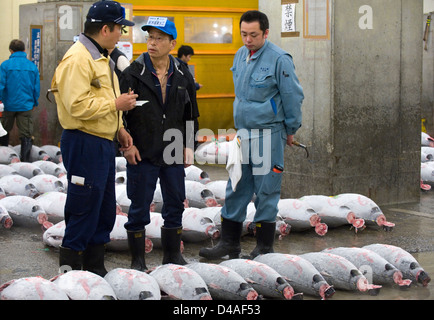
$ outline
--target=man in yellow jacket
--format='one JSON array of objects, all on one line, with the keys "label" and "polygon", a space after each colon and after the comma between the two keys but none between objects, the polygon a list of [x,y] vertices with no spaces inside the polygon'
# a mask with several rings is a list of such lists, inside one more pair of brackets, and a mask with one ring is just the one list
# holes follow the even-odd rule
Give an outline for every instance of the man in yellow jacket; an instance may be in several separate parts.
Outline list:
[{"label": "man in yellow jacket", "polygon": [[65,214],[66,229],[60,252],[59,264],[62,272],[74,269],[88,270],[103,276],[107,273],[104,264],[104,245],[110,241],[109,235],[115,222],[116,208],[114,179],[116,146],[114,142],[115,136],[121,145],[121,151],[132,147],[132,138],[122,125],[122,111],[128,111],[135,107],[137,95],[132,93],[120,94],[118,80],[114,70],[114,65],[108,54],[108,50],[114,48],[121,35],[121,26],[133,26],[134,23],[125,19],[125,9],[116,1],[98,1],[90,7],[84,27],[84,33],[79,36],[79,40],[67,51],[55,72],[51,87],[56,99],[59,121],[64,129],[61,140],[61,148],[63,160],[68,176],[68,187]]}]

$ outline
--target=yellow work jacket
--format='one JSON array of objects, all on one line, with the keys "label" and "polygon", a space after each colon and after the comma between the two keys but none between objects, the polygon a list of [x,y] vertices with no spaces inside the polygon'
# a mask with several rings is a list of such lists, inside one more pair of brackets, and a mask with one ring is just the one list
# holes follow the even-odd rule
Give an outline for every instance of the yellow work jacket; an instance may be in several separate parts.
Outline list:
[{"label": "yellow work jacket", "polygon": [[118,78],[114,72],[114,64],[110,62],[110,57],[107,58],[101,54],[93,43],[82,33],[78,41],[69,49],[56,69],[51,86],[56,100],[58,116],[61,126],[65,129],[75,129],[106,139],[113,140],[117,132],[122,126],[122,111],[116,111],[115,100],[120,94]]}]

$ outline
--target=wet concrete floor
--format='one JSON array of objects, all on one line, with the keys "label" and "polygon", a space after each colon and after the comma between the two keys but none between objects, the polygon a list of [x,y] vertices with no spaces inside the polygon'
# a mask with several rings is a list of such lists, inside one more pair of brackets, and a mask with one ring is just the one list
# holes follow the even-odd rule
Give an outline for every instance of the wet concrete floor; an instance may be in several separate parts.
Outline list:
[{"label": "wet concrete floor", "polygon": [[[380,206],[388,221],[397,224],[389,233],[378,227],[368,227],[364,230],[357,233],[345,226],[329,230],[325,236],[321,237],[312,230],[304,232],[292,232],[281,240],[275,239],[275,252],[298,254],[323,250],[328,247],[347,246],[354,246],[358,247],[375,243],[383,243],[399,246],[413,254],[432,279],[434,274],[434,191],[421,192],[420,202],[416,203]],[[23,277],[40,276],[49,279],[58,274],[58,250],[44,245],[42,241],[42,231],[39,226],[30,227],[14,226],[8,230],[0,227],[0,285],[10,280]],[[372,296],[365,294],[337,290],[331,300],[434,300],[434,283],[432,282],[426,287],[414,285],[407,289],[400,289],[393,286],[383,286],[378,295]],[[106,269],[111,270],[119,267],[128,268],[130,264],[130,257],[128,252],[112,252],[106,252]],[[211,239],[200,243],[184,243],[184,256],[189,262],[197,261],[208,262],[197,255],[200,248],[212,246]],[[223,166],[202,166],[204,170],[208,172],[212,180],[227,179],[227,174]],[[155,249],[150,253],[146,255],[146,261],[148,268],[156,267],[162,263],[162,253],[160,249]],[[253,237],[245,236],[242,240],[242,254],[248,254],[254,247],[256,242]],[[319,298],[306,296],[305,300]],[[210,261],[216,263],[221,261]]]}]

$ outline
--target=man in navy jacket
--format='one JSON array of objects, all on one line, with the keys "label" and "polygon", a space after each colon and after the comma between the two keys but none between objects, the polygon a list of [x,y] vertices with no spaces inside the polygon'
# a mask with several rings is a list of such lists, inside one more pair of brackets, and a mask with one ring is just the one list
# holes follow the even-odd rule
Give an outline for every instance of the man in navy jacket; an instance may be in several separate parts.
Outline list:
[{"label": "man in navy jacket", "polygon": [[[12,40],[9,47],[11,54],[10,58],[2,63],[0,69],[0,99],[4,105],[4,110],[1,122],[5,130],[9,133],[13,126],[16,118],[19,135],[21,142],[21,161],[28,162],[30,157],[30,153],[32,146],[33,122],[32,109],[37,106],[40,92],[40,83],[39,72],[35,64],[27,59],[24,43],[20,40]],[[1,142],[2,145],[8,146],[8,134]]]}]

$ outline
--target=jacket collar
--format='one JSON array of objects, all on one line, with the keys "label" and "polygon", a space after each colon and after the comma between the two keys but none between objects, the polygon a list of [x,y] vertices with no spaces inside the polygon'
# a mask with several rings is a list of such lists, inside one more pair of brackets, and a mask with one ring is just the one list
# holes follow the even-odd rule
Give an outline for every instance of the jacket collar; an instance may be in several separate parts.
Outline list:
[{"label": "jacket collar", "polygon": [[27,58],[27,56],[26,52],[22,51],[17,51],[13,53],[10,56],[10,58]]},{"label": "jacket collar", "polygon": [[113,73],[115,66],[115,65],[114,61],[110,58],[104,56],[99,49],[95,44],[95,41],[93,41],[87,37],[83,32],[79,36],[79,42],[82,43],[89,52],[94,60],[99,60],[97,59],[105,58],[109,59],[109,60],[110,67]]},{"label": "jacket collar", "polygon": [[[136,60],[136,62],[142,66],[142,71],[141,69],[140,75],[143,75],[147,67],[151,72],[155,71],[153,67],[148,53],[144,51]],[[179,69],[180,62],[176,59],[173,56],[169,55],[170,62],[170,66],[168,71],[170,75],[174,70],[175,69],[183,75],[185,74]]]},{"label": "jacket collar", "polygon": [[79,35],[79,40],[86,48],[90,53],[93,59],[96,60],[101,58],[102,57],[102,53],[100,49],[96,46],[95,41],[93,41],[83,33]]},{"label": "jacket collar", "polygon": [[250,51],[244,46],[246,54],[246,61],[250,60],[254,60],[260,57],[260,56],[264,50],[268,47],[269,42],[266,38],[264,45],[251,56],[250,55]]}]

